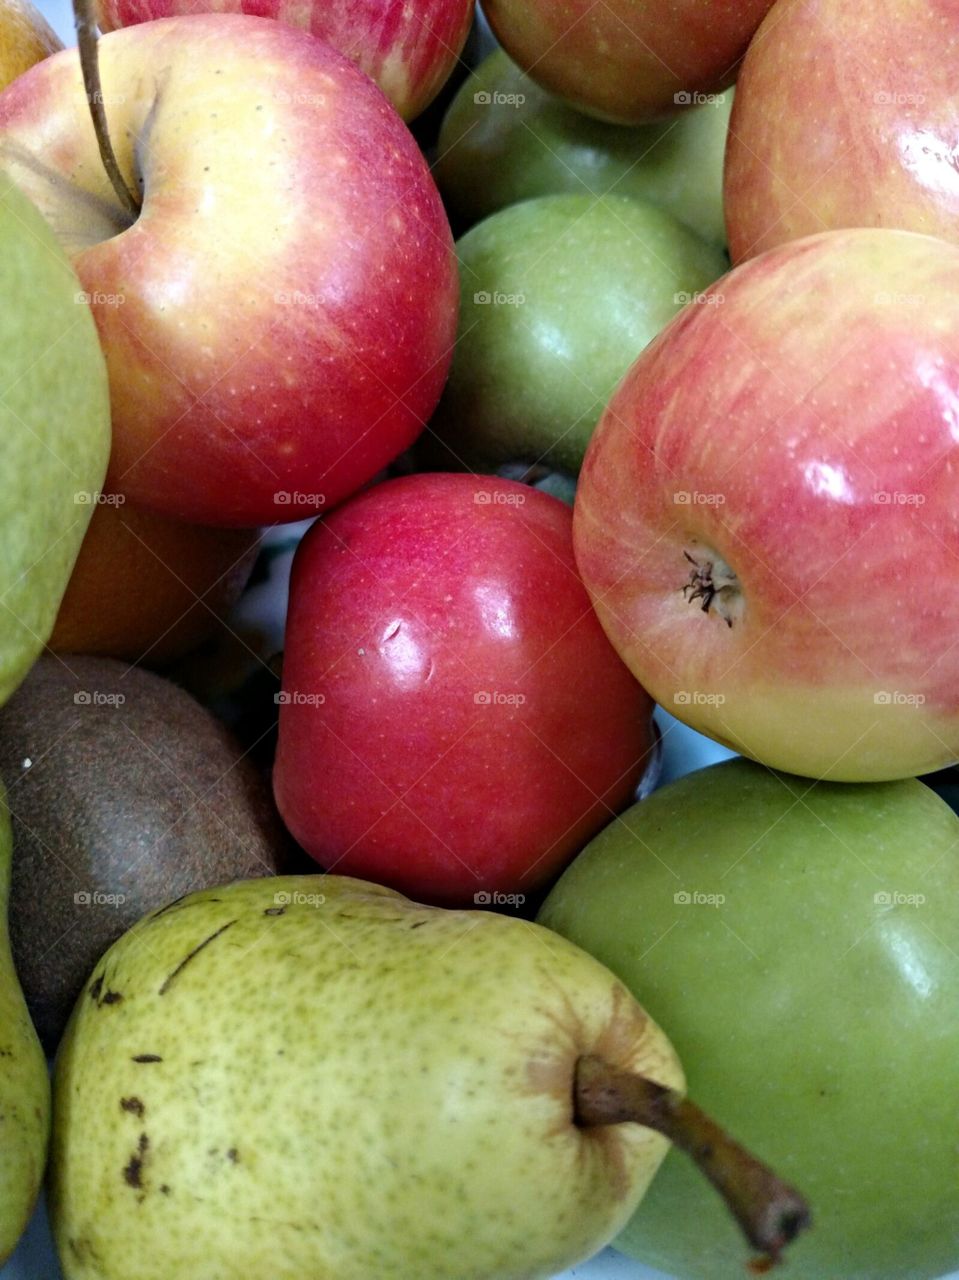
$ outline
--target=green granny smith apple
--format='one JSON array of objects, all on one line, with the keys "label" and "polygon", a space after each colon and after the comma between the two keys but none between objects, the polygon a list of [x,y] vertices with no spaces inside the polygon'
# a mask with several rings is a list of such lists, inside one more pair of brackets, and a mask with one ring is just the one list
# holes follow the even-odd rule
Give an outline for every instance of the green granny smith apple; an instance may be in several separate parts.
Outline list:
[{"label": "green granny smith apple", "polygon": [[[458,336],[450,379],[422,447],[434,465],[467,466],[479,470],[514,460],[542,461],[576,474],[590,437],[608,397],[637,356],[689,299],[707,289],[726,270],[724,255],[657,207],[623,196],[548,195],[501,210],[472,229],[458,243],[461,301]],[[450,453],[443,458],[436,438]]]},{"label": "green granny smith apple", "polygon": [[48,639],[105,472],[111,442],[106,368],[90,310],[80,291],[82,286],[44,219],[10,181],[0,175],[0,436],[4,472],[0,489],[0,705],[13,692]]},{"label": "green granny smith apple", "polygon": [[722,189],[724,152],[732,101],[732,90],[673,119],[635,127],[609,124],[584,116],[534,83],[500,49],[488,56],[462,86],[447,113],[441,130],[434,173],[454,222],[464,227],[510,204],[539,195],[564,192],[629,195],[661,206],[709,241],[725,245]]},{"label": "green granny smith apple", "polygon": [[[540,921],[591,952],[641,995],[651,1015],[665,1025],[686,1067],[690,1090],[806,1191],[812,1206],[814,1228],[797,1245],[790,1260],[797,1280],[928,1280],[959,1267],[959,819],[924,785],[914,780],[868,785],[811,783],[736,759],[685,777],[635,806],[594,840],[560,880],[541,910]],[[643,1206],[619,1240],[619,1248],[684,1280],[743,1280],[737,1241],[714,1198],[670,1155]]]}]

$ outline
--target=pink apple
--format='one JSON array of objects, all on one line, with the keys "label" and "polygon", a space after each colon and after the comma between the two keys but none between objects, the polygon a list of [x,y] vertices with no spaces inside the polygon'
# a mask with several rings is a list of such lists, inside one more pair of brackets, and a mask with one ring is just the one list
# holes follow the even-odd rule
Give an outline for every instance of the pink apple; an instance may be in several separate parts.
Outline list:
[{"label": "pink apple", "polygon": [[592,610],[573,561],[571,512],[562,502],[519,484],[490,477],[424,474],[381,485],[354,499],[307,533],[294,562],[274,789],[285,821],[300,843],[326,868],[391,885],[419,899],[451,904],[500,903],[492,895],[526,893],[552,880],[588,839],[627,804],[650,756],[652,704],[611,648]]},{"label": "pink apple", "polygon": [[128,182],[142,189],[143,211],[130,227],[100,162],[75,49],[49,57],[0,94],[0,162],[45,214],[70,254],[93,306],[110,374],[114,438],[109,485],[144,507],[197,523],[251,525],[312,515],[355,491],[415,438],[434,406],[446,376],[455,331],[457,286],[451,236],[434,183],[407,129],[377,88],[343,56],[306,33],[269,20],[235,15],[205,15],[161,20],[108,35],[99,43],[103,91],[112,137]]},{"label": "pink apple", "polygon": [[540,84],[588,114],[614,122],[636,124],[666,116],[690,106],[700,105],[734,81],[739,63],[754,32],[770,8],[774,0],[599,0],[485,0],[483,8],[494,32],[510,57]]},{"label": "pink apple", "polygon": [[795,241],[747,263],[714,285],[708,305],[689,305],[638,359],[614,395],[588,450],[575,504],[576,559],[603,625],[635,675],[666,708],[688,723],[769,766],[815,777],[866,781],[911,776],[959,758],[959,248],[916,234],[889,230],[850,230]]},{"label": "pink apple", "polygon": [[903,228],[959,241],[959,6],[958,0],[779,0],[751,44],[740,75],[728,142],[725,197],[730,250],[734,263],[792,239],[830,229],[863,226]]},{"label": "pink apple", "polygon": [[416,117],[434,98],[451,74],[470,30],[475,0],[305,0],[187,0],[98,0],[96,7],[102,29],[113,30],[157,18],[206,12],[229,12],[271,18],[308,31],[342,51],[379,85],[407,121]]}]

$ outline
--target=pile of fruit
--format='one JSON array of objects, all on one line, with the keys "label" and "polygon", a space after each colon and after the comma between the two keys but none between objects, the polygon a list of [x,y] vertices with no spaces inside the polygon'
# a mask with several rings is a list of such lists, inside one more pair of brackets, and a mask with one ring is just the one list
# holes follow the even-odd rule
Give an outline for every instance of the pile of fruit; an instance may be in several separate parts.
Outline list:
[{"label": "pile of fruit", "polygon": [[[681,1280],[729,1280],[783,1265],[800,1280],[934,1280],[959,1265],[959,818],[947,801],[959,740],[959,11],[957,0],[606,0],[599,4],[474,0],[76,0],[78,47],[68,49],[24,0],[0,0],[0,790],[0,1095],[0,1267],[13,1255],[43,1187],[65,1280],[546,1280],[610,1245]],[[739,757],[657,785],[679,720]]]}]

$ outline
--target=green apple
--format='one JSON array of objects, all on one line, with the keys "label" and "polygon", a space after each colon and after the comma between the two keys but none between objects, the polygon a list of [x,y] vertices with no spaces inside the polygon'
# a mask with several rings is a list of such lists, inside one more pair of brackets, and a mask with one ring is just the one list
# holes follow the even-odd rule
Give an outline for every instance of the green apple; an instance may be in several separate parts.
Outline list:
[{"label": "green apple", "polygon": [[90,310],[75,273],[44,219],[9,180],[0,175],[0,437],[4,454],[0,510],[0,705],[14,691],[48,638],[105,474],[111,440],[106,368]]},{"label": "green apple", "polygon": [[[578,472],[587,443],[611,392],[641,351],[692,296],[700,294],[726,270],[725,256],[658,207],[622,196],[548,195],[503,209],[473,228],[458,243],[461,301],[458,337],[449,382],[424,443],[424,456],[436,455],[434,464],[478,469],[513,460],[545,461],[565,471]],[[431,446],[438,438],[450,453],[447,459]]]},{"label": "green apple", "polygon": [[[665,1024],[685,1066],[691,1091],[805,1190],[812,1205],[814,1228],[796,1245],[791,1261],[800,1280],[930,1280],[959,1265],[959,819],[932,791],[915,780],[870,785],[814,784],[737,759],[690,775],[635,806],[594,840],[560,880],[541,910],[540,921],[591,952],[641,995],[651,1015]],[[713,1199],[670,1154],[647,1199],[618,1246],[649,1264],[686,1279],[743,1280],[738,1242]]]},{"label": "green apple", "polygon": [[605,123],[583,115],[534,83],[500,49],[487,57],[461,87],[445,117],[440,135],[434,174],[454,221],[465,227],[507,205],[539,195],[564,192],[625,195],[645,199],[667,210],[706,239],[725,246],[722,187],[724,154],[733,90],[670,120],[632,127]]}]

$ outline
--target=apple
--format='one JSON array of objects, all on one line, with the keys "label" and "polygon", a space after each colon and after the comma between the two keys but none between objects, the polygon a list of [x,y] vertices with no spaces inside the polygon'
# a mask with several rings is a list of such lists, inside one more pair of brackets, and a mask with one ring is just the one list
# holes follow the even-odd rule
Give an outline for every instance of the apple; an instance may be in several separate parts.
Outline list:
[{"label": "apple", "polygon": [[484,10],[495,35],[510,57],[543,86],[587,114],[618,123],[639,124],[668,116],[707,100],[733,83],[739,63],[753,34],[771,7],[774,0],[611,0],[558,3],[554,0],[484,0]]},{"label": "apple", "polygon": [[[686,1069],[690,1093],[809,1196],[814,1227],[793,1246],[787,1273],[806,1280],[931,1280],[959,1267],[959,1180],[956,1176],[956,1102],[959,1080],[959,820],[928,788],[913,780],[869,786],[812,784],[739,760],[703,770],[659,790],[607,828],[569,868],[546,901],[538,920],[592,953],[639,995],[653,1018],[666,1026]],[[641,1208],[616,1246],[683,1280],[743,1280],[741,1244],[715,1196],[670,1152]]]},{"label": "apple", "polygon": [[108,656],[155,665],[170,662],[197,647],[222,627],[222,619],[239,598],[253,570],[259,544],[259,531],[183,524],[121,502],[118,495],[100,494],[60,606],[48,647],[52,652]]},{"label": "apple", "polygon": [[100,162],[75,49],[48,58],[0,94],[0,159],[58,232],[90,297],[110,373],[114,441],[108,486],[145,508],[194,523],[252,525],[312,516],[353,492],[413,441],[435,404],[446,376],[456,319],[456,272],[450,231],[434,183],[405,126],[376,87],[348,59],[306,33],[263,18],[218,14],[164,19],[106,35],[99,45],[103,100],[127,185],[142,191],[143,208],[131,227]]},{"label": "apple", "polygon": [[690,305],[637,360],[612,398],[587,453],[576,496],[575,533],[577,563],[603,625],[634,674],[669,711],[712,737],[772,767],[835,780],[866,781],[915,775],[959,757],[959,247],[904,231],[863,229],[833,232],[793,242],[742,265],[715,286],[712,305]]},{"label": "apple", "polygon": [[62,44],[44,17],[29,0],[0,0],[0,89],[5,88],[12,81],[39,61],[62,48]]},{"label": "apple", "polygon": [[95,6],[101,29],[109,31],[154,19],[206,12],[232,12],[274,19],[305,30],[327,42],[353,60],[382,89],[405,120],[413,119],[429,104],[447,81],[463,48],[473,19],[474,0],[317,0],[184,0],[96,0]]},{"label": "apple", "polygon": [[[543,462],[577,473],[591,434],[609,396],[636,356],[689,299],[707,289],[727,268],[725,256],[658,207],[623,196],[598,197],[583,193],[545,196],[505,208],[472,229],[457,243],[461,285],[460,326],[449,382],[423,441],[424,455],[453,468],[464,465],[481,470],[515,459]],[[445,452],[433,447],[437,436]]]},{"label": "apple", "polygon": [[461,86],[442,123],[433,173],[454,223],[465,228],[504,207],[524,199],[558,192],[628,195],[657,204],[710,242],[725,245],[722,196],[723,158],[733,91],[671,120],[630,128],[608,124],[582,114],[540,87],[500,50],[489,55]]},{"label": "apple", "polygon": [[608,645],[572,561],[571,511],[558,500],[511,481],[476,476],[420,474],[375,486],[312,527],[297,551],[292,575],[274,785],[280,812],[297,841],[325,868],[390,885],[421,900],[444,904],[510,906],[552,879],[589,838],[627,804],[652,754],[651,702]]},{"label": "apple", "polygon": [[842,0],[778,0],[755,38],[744,61],[730,134],[725,185],[731,256],[737,262],[792,239],[830,229],[871,226],[901,228],[959,241],[959,81],[954,73],[959,52],[959,10],[953,0],[886,0],[862,6]]}]

